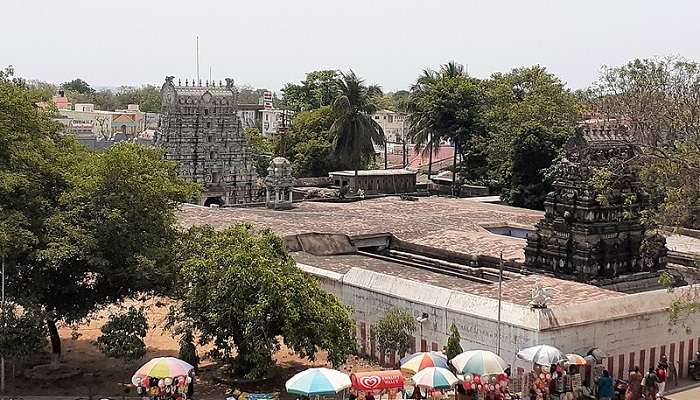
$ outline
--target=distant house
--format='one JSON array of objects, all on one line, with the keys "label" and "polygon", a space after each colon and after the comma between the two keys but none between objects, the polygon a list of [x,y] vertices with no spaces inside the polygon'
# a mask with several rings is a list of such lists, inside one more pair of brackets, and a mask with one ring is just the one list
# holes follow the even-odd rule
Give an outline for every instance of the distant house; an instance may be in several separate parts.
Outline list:
[{"label": "distant house", "polygon": [[382,127],[386,141],[393,142],[403,142],[408,132],[408,114],[389,110],[381,110],[372,114],[371,117]]},{"label": "distant house", "polygon": [[416,191],[416,176],[417,172],[405,169],[388,169],[386,170],[359,170],[356,175],[354,170],[338,171],[330,172],[328,176],[332,179],[335,186],[340,187],[348,186],[355,189],[360,189],[368,193],[394,194],[403,193],[412,193]]}]

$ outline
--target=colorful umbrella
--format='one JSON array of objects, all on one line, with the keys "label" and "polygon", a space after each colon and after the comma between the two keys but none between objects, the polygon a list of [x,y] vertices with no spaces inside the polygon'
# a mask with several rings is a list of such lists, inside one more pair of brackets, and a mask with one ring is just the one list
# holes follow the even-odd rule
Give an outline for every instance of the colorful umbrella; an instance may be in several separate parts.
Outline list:
[{"label": "colorful umbrella", "polygon": [[422,387],[437,389],[448,389],[454,386],[458,381],[457,377],[448,370],[444,368],[434,367],[428,367],[416,373],[412,378],[415,384]]},{"label": "colorful umbrella", "polygon": [[456,368],[458,373],[466,374],[468,373],[478,375],[496,375],[504,373],[504,372],[508,365],[503,359],[491,351],[481,350],[474,350],[472,351],[467,351],[460,354],[451,360],[451,364]]},{"label": "colorful umbrella", "polygon": [[194,368],[193,366],[182,360],[172,357],[159,357],[150,360],[135,372],[134,376],[138,377],[171,378],[181,376],[187,376]]},{"label": "colorful umbrella", "polygon": [[586,359],[582,356],[575,354],[571,353],[573,354],[566,354],[567,359],[566,363],[570,365],[587,365],[588,363]]},{"label": "colorful umbrella", "polygon": [[401,371],[408,373],[416,373],[423,369],[430,367],[434,367],[447,368],[447,359],[445,355],[439,352],[432,352],[420,352],[409,355],[401,359]]},{"label": "colorful umbrella", "polygon": [[552,346],[546,345],[537,345],[522,350],[517,353],[517,357],[540,365],[549,365],[558,363],[567,360],[566,356],[558,349]]},{"label": "colorful umbrella", "polygon": [[333,395],[351,386],[351,381],[349,376],[341,372],[335,370],[324,368],[311,368],[299,373],[295,375],[286,382],[286,389],[288,393],[309,396],[314,396]]}]

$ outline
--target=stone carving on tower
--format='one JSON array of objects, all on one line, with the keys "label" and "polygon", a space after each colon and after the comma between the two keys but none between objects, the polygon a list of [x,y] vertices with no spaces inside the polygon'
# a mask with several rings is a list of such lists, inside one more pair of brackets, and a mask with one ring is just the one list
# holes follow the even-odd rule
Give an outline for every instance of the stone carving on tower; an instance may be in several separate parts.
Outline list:
[{"label": "stone carving on tower", "polygon": [[[553,185],[553,191],[547,195],[545,203],[545,216],[536,226],[536,234],[529,236],[525,248],[526,268],[541,270],[583,281],[616,277],[625,274],[647,271],[651,268],[640,253],[640,247],[646,233],[640,221],[640,215],[646,196],[642,189],[634,163],[639,154],[639,148],[630,141],[622,124],[598,123],[582,125],[565,146],[565,156],[559,165],[558,175]],[[602,197],[594,178],[604,168],[614,168],[614,174]],[[652,268],[664,268],[658,262]]]},{"label": "stone carving on tower", "polygon": [[251,153],[237,113],[237,92],[232,79],[226,79],[226,84],[205,81],[205,83],[186,80],[184,87],[179,80],[176,86],[173,76],[167,76],[161,90],[161,121],[160,132],[156,137],[155,143],[165,151],[165,158],[179,163],[181,176],[189,181],[201,183],[206,190],[199,202],[204,205],[219,205],[249,203],[255,200],[255,185],[257,178],[255,170],[255,159]]},{"label": "stone carving on tower", "polygon": [[266,194],[266,207],[273,209],[288,209],[292,208],[292,190],[294,181],[291,164],[286,158],[280,157],[274,157],[271,161],[267,170],[268,174],[265,178]]}]

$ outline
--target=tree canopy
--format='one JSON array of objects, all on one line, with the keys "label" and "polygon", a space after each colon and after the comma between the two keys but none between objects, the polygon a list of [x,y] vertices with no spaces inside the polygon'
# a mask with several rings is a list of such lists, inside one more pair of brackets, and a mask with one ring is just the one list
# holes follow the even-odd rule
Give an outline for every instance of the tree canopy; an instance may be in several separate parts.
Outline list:
[{"label": "tree canopy", "polygon": [[68,91],[73,91],[82,94],[90,94],[96,91],[86,82],[79,78],[74,79],[74,80],[61,84],[61,89]]},{"label": "tree canopy", "polygon": [[386,354],[393,354],[397,353],[401,356],[405,355],[411,347],[412,336],[416,329],[416,321],[412,315],[405,310],[395,307],[391,307],[386,313],[373,327],[377,340],[379,350]]},{"label": "tree canopy", "polygon": [[338,72],[333,70],[310,71],[306,76],[306,79],[297,84],[293,83],[286,84],[282,90],[283,95],[282,102],[286,108],[295,111],[308,111],[331,105],[340,94],[339,88],[337,84]]},{"label": "tree canopy", "polygon": [[218,359],[235,362],[235,373],[252,378],[265,376],[273,362],[272,355],[281,345],[281,340],[300,356],[315,359],[318,350],[326,350],[329,360],[335,365],[341,364],[354,349],[355,343],[352,337],[353,325],[347,310],[336,297],[322,290],[317,282],[296,266],[281,238],[269,231],[255,232],[250,226],[241,225],[218,231],[208,227],[192,227],[178,246],[181,266],[180,281],[181,306],[171,317],[171,324],[185,324],[198,332],[200,344],[212,345],[211,355]]},{"label": "tree canopy", "polygon": [[91,152],[81,147],[71,137],[60,135],[61,127],[50,119],[50,115],[34,107],[26,90],[5,79],[0,81],[0,249],[7,258],[9,299],[26,308],[41,308],[46,319],[54,353],[58,355],[61,349],[56,324],[61,321],[70,323],[80,321],[104,305],[113,303],[138,292],[151,291],[162,286],[161,278],[167,273],[171,276],[168,247],[176,235],[175,206],[191,197],[199,189],[177,177],[176,164],[162,160],[162,152],[129,143],[119,143],[102,152]]}]

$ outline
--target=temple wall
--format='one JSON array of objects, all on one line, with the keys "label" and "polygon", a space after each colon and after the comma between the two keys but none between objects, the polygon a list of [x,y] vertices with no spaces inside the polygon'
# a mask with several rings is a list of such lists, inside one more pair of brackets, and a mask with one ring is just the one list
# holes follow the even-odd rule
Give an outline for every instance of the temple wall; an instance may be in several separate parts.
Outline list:
[{"label": "temple wall", "polygon": [[[669,295],[662,290],[623,297],[618,299],[575,304],[543,310],[532,310],[528,307],[502,302],[502,317],[501,353],[504,359],[517,367],[528,368],[522,361],[515,362],[515,355],[519,349],[536,344],[551,344],[566,352],[584,354],[593,347],[599,347],[610,355],[603,363],[616,377],[627,376],[628,369],[636,365],[648,368],[651,361],[657,362],[661,354],[667,354],[670,360],[681,362],[679,371],[685,375],[688,357],[697,351],[700,340],[700,317],[690,321],[692,333],[687,335],[683,328],[670,329],[666,307],[670,301]],[[336,273],[306,265],[299,265],[308,273],[316,277],[326,289],[333,293],[353,309],[353,318],[357,324],[356,336],[362,353],[378,358],[382,363],[388,365],[396,363],[398,358],[380,356],[370,328],[393,305],[408,311],[417,317],[425,312],[430,316],[423,326],[423,349],[440,350],[447,344],[451,322],[456,324],[462,337],[462,348],[467,349],[484,349],[495,351],[497,346],[497,300],[477,296],[355,268],[344,274]],[[421,351],[420,331],[416,330],[412,350]]]}]

